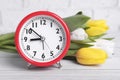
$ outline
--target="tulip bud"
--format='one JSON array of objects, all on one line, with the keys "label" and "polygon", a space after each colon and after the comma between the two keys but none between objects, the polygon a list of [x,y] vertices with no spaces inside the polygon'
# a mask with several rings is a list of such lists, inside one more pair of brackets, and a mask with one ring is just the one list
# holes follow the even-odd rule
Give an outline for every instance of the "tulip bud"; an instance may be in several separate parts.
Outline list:
[{"label": "tulip bud", "polygon": [[88,36],[85,31],[84,29],[80,28],[77,29],[71,32],[71,40],[84,40],[88,38]]},{"label": "tulip bud", "polygon": [[76,54],[76,58],[78,63],[85,65],[95,65],[102,64],[106,61],[107,55],[105,51],[101,49],[95,48],[82,48],[78,50]]},{"label": "tulip bud", "polygon": [[90,28],[86,29],[87,34],[90,36],[95,36],[103,34],[109,29],[107,25],[105,20],[89,20],[86,25],[88,25],[86,26]]}]

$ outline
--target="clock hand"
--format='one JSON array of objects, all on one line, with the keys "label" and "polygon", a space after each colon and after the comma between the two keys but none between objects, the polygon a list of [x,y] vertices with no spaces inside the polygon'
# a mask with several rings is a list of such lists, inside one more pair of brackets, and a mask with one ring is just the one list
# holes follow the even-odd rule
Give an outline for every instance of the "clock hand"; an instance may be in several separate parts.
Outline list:
[{"label": "clock hand", "polygon": [[41,38],[33,38],[35,39],[30,39],[30,41],[34,41],[41,40]]},{"label": "clock hand", "polygon": [[44,51],[44,41],[47,46],[50,51],[50,49],[48,45],[45,40],[45,38],[44,38],[31,28],[30,28],[32,31],[40,37],[42,41],[43,49]]},{"label": "clock hand", "polygon": [[50,51],[51,51],[50,48],[46,42],[47,41],[44,41]]},{"label": "clock hand", "polygon": [[42,41],[42,46],[44,51],[44,41]]},{"label": "clock hand", "polygon": [[51,55],[52,56],[53,56],[53,52],[50,48],[46,42],[45,40],[45,43],[50,51]]},{"label": "clock hand", "polygon": [[43,37],[40,35],[35,31],[31,28],[29,29],[31,30],[37,35],[41,38]]},{"label": "clock hand", "polygon": [[45,43],[50,51],[51,51],[48,45],[45,40],[45,37],[43,37],[41,38],[43,49],[44,51],[44,45]]},{"label": "clock hand", "polygon": [[41,42],[42,40],[42,46],[44,51],[44,44],[45,38],[43,36],[42,38]]},{"label": "clock hand", "polygon": [[35,34],[39,36],[42,41],[43,51],[44,49],[44,42],[45,38],[40,35],[35,31],[31,28],[30,28]]}]

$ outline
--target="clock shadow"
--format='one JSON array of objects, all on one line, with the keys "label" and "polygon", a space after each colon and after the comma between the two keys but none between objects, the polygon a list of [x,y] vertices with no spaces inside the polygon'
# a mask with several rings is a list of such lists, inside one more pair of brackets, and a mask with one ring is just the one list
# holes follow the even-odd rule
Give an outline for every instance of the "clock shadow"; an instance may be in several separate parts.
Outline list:
[{"label": "clock shadow", "polygon": [[27,64],[18,54],[12,55],[14,54],[8,56],[10,57],[7,58],[7,62],[8,68],[10,66],[11,67],[18,70],[21,69],[19,70],[24,69],[26,68],[26,64]]},{"label": "clock shadow", "polygon": [[48,70],[46,71],[50,70],[54,70],[59,69],[56,64],[51,66],[45,67],[39,67],[31,65],[31,67],[28,67],[28,63],[24,60],[17,54],[13,55],[10,55],[8,59],[7,57],[7,64],[9,68],[9,66],[13,68],[15,69],[13,70],[24,70],[37,71],[45,71]]}]

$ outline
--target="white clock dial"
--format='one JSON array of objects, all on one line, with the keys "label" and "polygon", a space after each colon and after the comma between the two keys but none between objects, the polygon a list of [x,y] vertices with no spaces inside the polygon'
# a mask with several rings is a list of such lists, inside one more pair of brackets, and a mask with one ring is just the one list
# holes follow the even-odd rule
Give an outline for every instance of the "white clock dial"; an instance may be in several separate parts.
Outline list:
[{"label": "white clock dial", "polygon": [[66,40],[65,30],[64,29],[60,23],[54,18],[49,16],[43,15],[39,15],[41,16],[36,16],[28,20],[23,26],[20,31],[19,39],[20,43],[20,45],[22,52],[24,52],[25,55],[29,58],[34,61],[41,62],[48,62],[53,60],[59,56],[62,52],[65,46]]}]

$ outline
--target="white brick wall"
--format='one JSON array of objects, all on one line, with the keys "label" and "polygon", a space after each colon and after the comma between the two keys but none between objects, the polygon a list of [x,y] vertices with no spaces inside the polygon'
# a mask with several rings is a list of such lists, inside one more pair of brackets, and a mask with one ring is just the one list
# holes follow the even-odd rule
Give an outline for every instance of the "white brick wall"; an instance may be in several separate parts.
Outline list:
[{"label": "white brick wall", "polygon": [[0,9],[4,10],[7,9],[5,10],[12,9],[16,9],[17,10],[22,8],[24,3],[23,4],[23,0],[3,0],[1,1],[0,2]]},{"label": "white brick wall", "polygon": [[101,7],[112,7],[117,5],[117,0],[71,0],[71,7],[77,7],[90,8],[95,8],[98,7],[96,8]]},{"label": "white brick wall", "polygon": [[1,10],[0,13],[0,25],[2,25],[2,19]]},{"label": "white brick wall", "polygon": [[[120,37],[120,0],[1,0],[0,3],[0,34],[4,33],[11,32],[15,31],[16,28],[21,19],[27,15],[28,14],[35,11],[42,10],[46,10],[51,11],[61,16],[61,17],[65,17],[70,16],[75,14],[79,11],[83,11],[84,14],[89,16],[94,19],[103,19],[107,20],[109,27],[110,25],[110,30],[108,31],[109,35],[107,36],[114,36],[117,44],[120,44],[119,39],[120,41],[119,35]],[[120,55],[119,50],[120,52],[119,48],[116,49],[116,54],[119,55]],[[115,46],[120,47],[119,45],[117,45]]]}]

